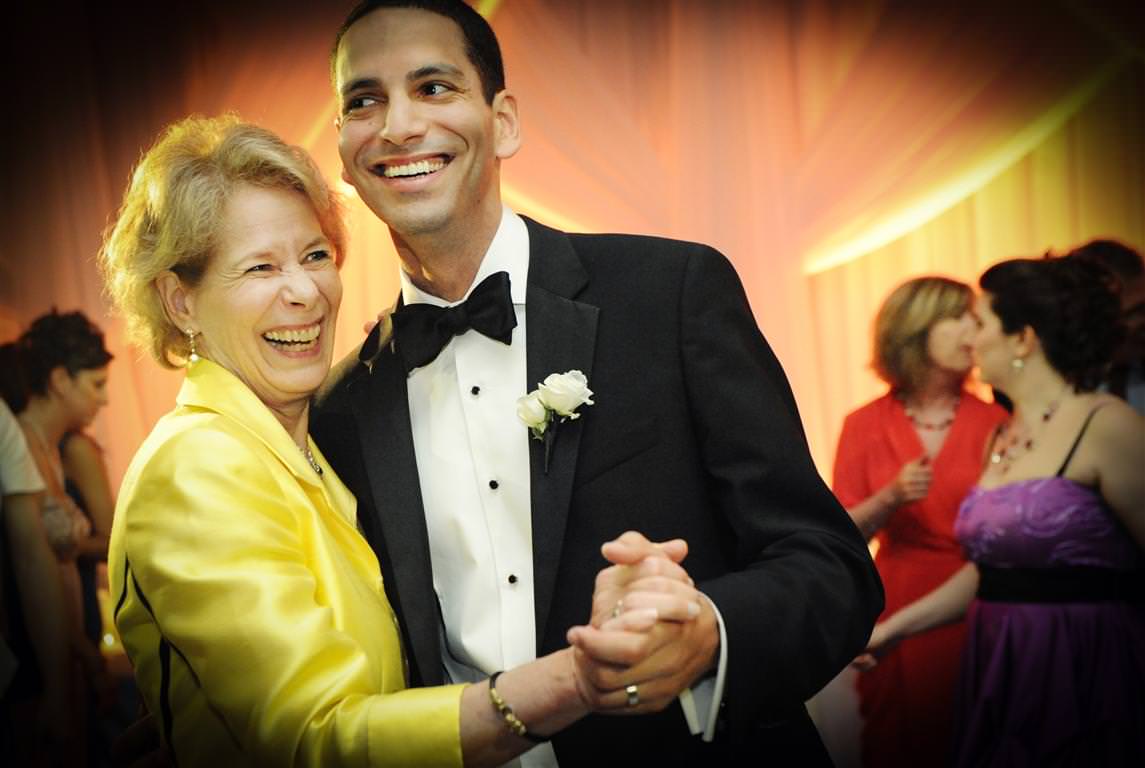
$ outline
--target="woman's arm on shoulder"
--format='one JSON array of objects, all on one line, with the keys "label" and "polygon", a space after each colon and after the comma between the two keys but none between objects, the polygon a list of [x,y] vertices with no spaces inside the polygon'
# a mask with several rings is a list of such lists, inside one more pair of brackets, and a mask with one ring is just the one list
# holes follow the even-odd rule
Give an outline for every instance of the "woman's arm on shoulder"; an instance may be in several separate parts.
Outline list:
[{"label": "woman's arm on shoulder", "polygon": [[1094,458],[1100,493],[1132,535],[1140,548],[1145,549],[1145,474],[1142,470],[1145,465],[1145,419],[1124,401],[1110,397],[1107,404],[1103,404],[1094,416],[1090,429],[1093,433]]}]

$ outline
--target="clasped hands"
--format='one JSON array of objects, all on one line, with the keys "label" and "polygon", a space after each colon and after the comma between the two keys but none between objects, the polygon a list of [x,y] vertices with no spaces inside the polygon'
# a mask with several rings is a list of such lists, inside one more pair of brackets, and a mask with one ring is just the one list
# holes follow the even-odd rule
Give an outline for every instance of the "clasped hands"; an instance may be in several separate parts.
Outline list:
[{"label": "clasped hands", "polygon": [[612,565],[601,571],[596,579],[590,624],[569,629],[567,639],[573,648],[574,672],[579,695],[592,711],[613,714],[644,714],[663,710],[685,689],[691,686],[714,667],[719,653],[719,626],[713,609],[680,564],[687,554],[687,544],[679,539],[657,544],[630,530],[602,547],[602,554]]}]

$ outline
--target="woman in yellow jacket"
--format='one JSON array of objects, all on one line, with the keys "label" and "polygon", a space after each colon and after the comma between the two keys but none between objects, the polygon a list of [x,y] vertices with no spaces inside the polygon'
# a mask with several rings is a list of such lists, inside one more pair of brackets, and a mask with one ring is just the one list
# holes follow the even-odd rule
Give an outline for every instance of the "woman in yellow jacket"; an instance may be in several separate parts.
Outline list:
[{"label": "woman in yellow jacket", "polygon": [[[375,556],[357,529],[354,499],[307,436],[308,401],[328,373],[341,287],[338,272],[345,239],[335,200],[307,155],[266,131],[229,118],[192,118],[172,126],[141,160],[100,258],[108,287],[132,334],[166,367],[187,366],[176,409],[160,420],[131,463],[121,488],[111,537],[109,564],[115,619],[148,706],[159,722],[164,743],[179,766],[335,766],[496,764],[508,760],[592,710],[624,709],[626,693],[593,689],[583,656],[567,648],[479,684],[407,690],[400,636]],[[656,617],[685,619],[696,592],[678,581],[671,595],[657,595],[659,610],[625,611],[604,626],[629,636],[649,629]]]}]

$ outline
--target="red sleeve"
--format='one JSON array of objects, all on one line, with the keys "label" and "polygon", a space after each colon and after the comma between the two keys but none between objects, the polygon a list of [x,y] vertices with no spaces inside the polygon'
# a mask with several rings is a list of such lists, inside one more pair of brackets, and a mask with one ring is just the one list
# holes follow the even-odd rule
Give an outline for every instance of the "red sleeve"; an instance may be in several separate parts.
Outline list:
[{"label": "red sleeve", "polygon": [[871,430],[863,428],[862,411],[856,411],[848,415],[844,421],[837,448],[833,474],[832,489],[842,505],[848,509],[870,497],[874,491],[870,488],[864,458],[867,453],[867,438]]}]

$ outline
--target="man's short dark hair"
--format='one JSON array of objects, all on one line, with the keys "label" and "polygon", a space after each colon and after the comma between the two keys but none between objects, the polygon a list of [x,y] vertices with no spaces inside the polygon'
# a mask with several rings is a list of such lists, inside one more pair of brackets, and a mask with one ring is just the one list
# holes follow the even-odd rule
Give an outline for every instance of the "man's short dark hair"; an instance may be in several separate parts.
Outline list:
[{"label": "man's short dark hair", "polygon": [[333,75],[340,43],[347,30],[360,19],[379,9],[392,8],[409,8],[423,10],[446,17],[457,24],[465,38],[466,55],[478,72],[481,82],[483,95],[487,103],[491,104],[496,94],[505,88],[505,75],[499,43],[490,25],[476,10],[461,0],[362,0],[348,15],[336,35],[331,55],[331,71]]}]

